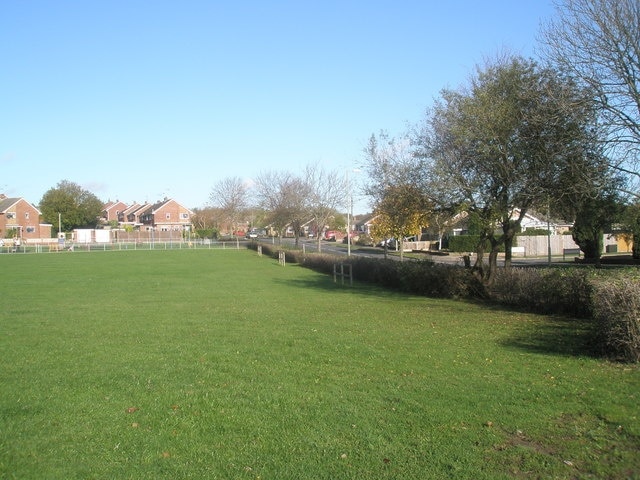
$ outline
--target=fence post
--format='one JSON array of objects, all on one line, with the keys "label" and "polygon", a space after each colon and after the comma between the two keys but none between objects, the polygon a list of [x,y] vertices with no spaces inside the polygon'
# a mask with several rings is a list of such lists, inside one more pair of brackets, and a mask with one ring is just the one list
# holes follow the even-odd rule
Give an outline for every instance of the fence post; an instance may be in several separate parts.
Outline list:
[{"label": "fence post", "polygon": [[[345,285],[344,284],[344,280],[346,276],[349,280],[349,285],[352,286],[352,264],[346,264],[340,263],[340,273],[337,272],[337,264],[333,264],[333,273],[334,283],[337,283],[337,276],[341,276],[341,284]],[[345,266],[347,271],[345,274]]]},{"label": "fence post", "polygon": [[278,254],[279,260],[279,264],[283,266],[287,265],[286,264],[286,259],[285,252],[283,251],[279,251]]}]

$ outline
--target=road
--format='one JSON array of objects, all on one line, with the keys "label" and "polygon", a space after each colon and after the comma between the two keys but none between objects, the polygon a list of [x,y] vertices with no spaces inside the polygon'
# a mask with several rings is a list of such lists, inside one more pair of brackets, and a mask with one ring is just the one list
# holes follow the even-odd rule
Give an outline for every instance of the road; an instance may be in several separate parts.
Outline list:
[{"label": "road", "polygon": [[[432,255],[427,253],[421,254],[418,258],[431,260],[436,263],[440,263],[454,265],[464,265],[461,253],[452,253],[449,255]],[[526,257],[517,255],[512,257],[512,266],[524,266],[549,265],[549,260],[547,256],[537,257]],[[362,256],[374,258],[383,258],[384,253],[382,248],[374,247],[367,247],[351,246],[351,255],[356,256]],[[321,248],[322,253],[337,255],[348,255],[348,250],[347,245],[341,243],[322,241]],[[308,252],[318,252],[317,240],[300,238],[298,246]],[[568,257],[564,258],[561,256],[552,256],[551,261],[552,264],[571,264],[574,260]],[[294,238],[282,238],[283,245],[293,247],[295,243]],[[399,259],[399,253],[390,251],[389,258],[394,259]],[[501,254],[498,259],[498,266],[504,265],[504,255]],[[261,240],[271,244],[273,240]],[[415,259],[415,255],[404,257]],[[471,261],[473,265],[474,260],[472,256]],[[488,258],[487,254],[484,258]]]}]

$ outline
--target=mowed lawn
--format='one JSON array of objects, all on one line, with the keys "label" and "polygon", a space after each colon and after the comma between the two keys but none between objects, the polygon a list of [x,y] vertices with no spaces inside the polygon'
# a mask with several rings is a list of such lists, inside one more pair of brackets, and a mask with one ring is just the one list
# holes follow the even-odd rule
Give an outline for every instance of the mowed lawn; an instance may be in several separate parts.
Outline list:
[{"label": "mowed lawn", "polygon": [[637,366],[612,363],[586,355],[587,332],[580,321],[519,313],[465,302],[412,297],[365,285],[339,286],[328,277],[295,265],[279,266],[277,261],[243,250],[155,251],[0,255],[0,479],[360,479],[640,478],[640,373]]}]

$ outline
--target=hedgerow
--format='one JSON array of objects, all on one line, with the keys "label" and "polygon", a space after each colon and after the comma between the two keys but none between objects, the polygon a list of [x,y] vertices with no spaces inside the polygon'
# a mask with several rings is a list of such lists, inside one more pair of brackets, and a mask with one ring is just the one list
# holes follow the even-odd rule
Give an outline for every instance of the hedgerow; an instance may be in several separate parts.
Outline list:
[{"label": "hedgerow", "polygon": [[640,362],[640,277],[636,274],[619,275],[613,278],[600,278],[593,282],[594,293],[593,298],[593,304],[594,316],[598,329],[602,334],[600,338],[600,345],[603,352],[620,360],[632,362]]},{"label": "hedgerow", "polygon": [[593,313],[591,299],[593,294],[592,273],[589,269],[561,268],[556,269],[524,268],[513,268],[509,270],[499,269],[489,290],[489,295],[492,300],[498,303],[541,313],[550,314],[561,314],[581,318],[591,318]]}]

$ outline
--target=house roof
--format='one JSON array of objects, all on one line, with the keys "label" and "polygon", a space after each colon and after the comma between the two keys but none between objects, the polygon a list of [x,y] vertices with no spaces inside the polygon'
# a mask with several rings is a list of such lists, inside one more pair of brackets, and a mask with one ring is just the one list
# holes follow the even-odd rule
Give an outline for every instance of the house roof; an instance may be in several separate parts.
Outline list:
[{"label": "house roof", "polygon": [[361,217],[357,223],[359,225],[363,225],[372,224],[379,215],[375,214],[366,214]]},{"label": "house roof", "polygon": [[124,205],[126,209],[127,205],[123,202],[119,201],[108,201],[103,207],[103,211],[107,211],[119,205]]},{"label": "house roof", "polygon": [[126,216],[140,209],[143,205],[136,203],[135,203],[127,208],[122,212],[121,213]]},{"label": "house roof", "polygon": [[27,201],[20,197],[14,197],[10,198],[5,196],[4,198],[0,197],[0,213],[4,213],[10,208],[19,202],[23,201],[29,205],[32,208],[38,212],[38,214],[42,214],[41,213],[38,208],[37,208]]},{"label": "house roof", "polygon": [[159,210],[170,203],[176,203],[180,207],[187,211],[191,214],[194,214],[191,210],[185,207],[172,199],[166,198],[165,199],[147,207],[143,212],[140,212],[140,214],[155,214]]},{"label": "house roof", "polygon": [[20,200],[20,198],[4,198],[0,199],[0,213],[3,213]]}]

